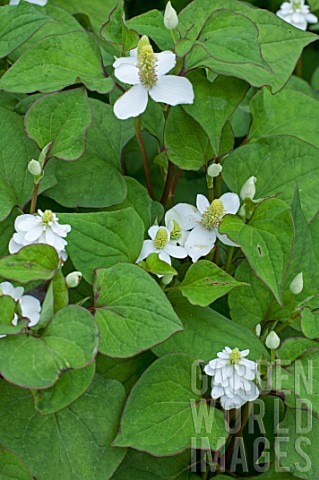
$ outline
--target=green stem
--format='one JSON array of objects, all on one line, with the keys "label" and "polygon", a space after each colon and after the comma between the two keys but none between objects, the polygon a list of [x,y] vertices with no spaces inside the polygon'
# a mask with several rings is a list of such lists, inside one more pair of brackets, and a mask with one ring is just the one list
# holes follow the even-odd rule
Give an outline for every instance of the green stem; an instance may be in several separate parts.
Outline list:
[{"label": "green stem", "polygon": [[177,43],[177,39],[175,34],[175,30],[171,30],[171,32],[174,43],[175,45]]},{"label": "green stem", "polygon": [[169,160],[168,168],[165,185],[164,188],[162,196],[160,201],[165,208],[167,201],[170,194],[171,189],[174,177],[174,164],[172,164]]},{"label": "green stem", "polygon": [[33,194],[30,207],[30,214],[36,213],[35,212],[36,210],[37,200],[39,189],[39,182],[38,182],[34,184]]},{"label": "green stem", "polygon": [[216,198],[219,198],[221,196],[222,190],[222,174],[220,174],[216,179],[215,184]]},{"label": "green stem", "polygon": [[171,187],[169,196],[170,202],[170,203],[171,208],[174,204],[174,200],[175,192],[178,182],[183,171],[182,169],[178,169],[174,179],[173,180]]},{"label": "green stem", "polygon": [[302,78],[303,64],[302,60],[302,56],[301,55],[297,63],[296,68],[296,73],[299,78]]},{"label": "green stem", "polygon": [[296,319],[299,315],[299,312],[296,313],[296,314],[291,317],[285,322],[275,329],[276,333],[280,333],[287,327],[296,320]]},{"label": "green stem", "polygon": [[141,128],[140,117],[136,117],[135,120],[135,130],[137,139],[140,149],[142,156],[144,167],[146,181],[148,192],[151,198],[154,199],[153,189],[151,180],[149,164],[148,156],[142,135]]},{"label": "green stem", "polygon": [[207,480],[208,478],[208,472],[209,474],[207,467],[205,472],[203,472],[202,477],[203,480]]},{"label": "green stem", "polygon": [[230,270],[231,269],[233,253],[234,253],[234,248],[236,247],[230,247],[227,258],[225,269],[225,270],[228,274]]}]

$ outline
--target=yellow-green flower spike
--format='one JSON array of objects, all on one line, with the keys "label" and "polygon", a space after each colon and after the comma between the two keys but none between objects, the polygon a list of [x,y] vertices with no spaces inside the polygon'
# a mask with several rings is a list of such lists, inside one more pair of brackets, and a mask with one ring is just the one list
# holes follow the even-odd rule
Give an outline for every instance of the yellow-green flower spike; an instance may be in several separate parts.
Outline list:
[{"label": "yellow-green flower spike", "polygon": [[163,249],[169,240],[169,236],[167,232],[164,228],[159,228],[154,240],[154,244],[157,249]]},{"label": "yellow-green flower spike", "polygon": [[230,365],[234,365],[238,364],[241,359],[241,354],[237,347],[234,349],[233,349],[231,354],[230,357],[229,363]]},{"label": "yellow-green flower spike", "polygon": [[224,208],[223,204],[221,200],[215,199],[211,204],[206,210],[202,216],[202,218],[201,222],[202,226],[209,230],[211,230],[217,226],[221,220],[224,214]]},{"label": "yellow-green flower spike", "polygon": [[178,240],[181,236],[181,228],[175,220],[173,220],[173,223],[174,227],[171,233],[170,234],[170,238],[173,240]]},{"label": "yellow-green flower spike", "polygon": [[143,35],[139,41],[137,48],[138,65],[139,73],[139,77],[142,84],[146,87],[151,88],[155,85],[157,81],[156,68],[157,60],[152,47],[149,40],[147,36]]},{"label": "yellow-green flower spike", "polygon": [[53,218],[53,212],[50,210],[45,210],[42,217],[42,224],[47,225],[51,222],[52,222]]}]

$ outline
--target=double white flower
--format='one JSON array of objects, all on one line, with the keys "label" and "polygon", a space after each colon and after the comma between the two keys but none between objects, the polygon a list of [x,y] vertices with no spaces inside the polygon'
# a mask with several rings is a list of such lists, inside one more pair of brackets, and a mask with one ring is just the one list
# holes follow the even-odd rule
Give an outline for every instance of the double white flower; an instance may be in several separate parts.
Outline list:
[{"label": "double white flower", "polygon": [[318,19],[315,15],[310,12],[310,6],[306,5],[304,0],[290,0],[289,2],[285,2],[281,5],[280,10],[276,12],[276,15],[283,20],[297,28],[302,30],[306,30],[308,23],[313,24],[317,23]]},{"label": "double white flower", "polygon": [[9,250],[10,254],[18,252],[22,247],[33,244],[48,244],[55,248],[59,255],[63,260],[67,260],[67,254],[65,248],[68,242],[64,239],[71,230],[70,225],[59,225],[57,215],[50,210],[42,211],[38,209],[38,215],[26,214],[17,217],[15,221],[15,226],[16,232],[11,239],[9,243]]},{"label": "double white flower", "polygon": [[237,194],[233,193],[225,193],[219,198],[210,203],[206,197],[201,194],[197,195],[196,203],[196,207],[183,203],[178,204],[170,210],[167,214],[170,218],[174,218],[176,223],[183,233],[183,237],[177,242],[183,245],[188,254],[192,259],[193,262],[197,262],[200,257],[205,256],[212,250],[217,238],[226,245],[238,246],[225,235],[220,234],[218,228],[223,216],[227,214],[236,214],[240,205],[240,200]]},{"label": "double white flower", "polygon": [[239,408],[249,401],[253,401],[257,399],[260,393],[258,388],[254,382],[258,377],[258,367],[256,363],[246,358],[249,354],[249,350],[239,351],[238,347],[232,350],[226,346],[223,351],[218,353],[217,358],[212,360],[205,366],[204,370],[206,374],[213,377],[211,395],[214,400],[220,398],[222,407],[226,410],[235,409]]},{"label": "double white flower", "polygon": [[[31,327],[35,325],[39,322],[40,317],[41,307],[39,300],[34,297],[30,295],[23,295],[24,291],[24,287],[15,287],[9,282],[2,282],[0,285],[0,294],[5,296],[9,296],[19,304],[22,318],[27,318],[29,322],[28,326]],[[13,325],[17,325],[18,320],[18,316],[15,312],[12,322]],[[7,335],[0,335],[1,339]]]},{"label": "double white flower", "polygon": [[193,87],[189,80],[184,77],[169,75],[165,75],[176,65],[176,55],[169,51],[164,51],[160,53],[154,53],[149,41],[148,37],[144,36],[140,39],[137,49],[131,50],[129,57],[122,57],[117,59],[113,65],[115,69],[114,73],[117,79],[126,84],[134,86],[121,96],[114,104],[114,113],[120,119],[126,119],[132,117],[136,117],[145,111],[148,101],[148,95],[156,102],[162,102],[174,106],[180,104],[189,104],[193,103],[194,97]]},{"label": "double white flower", "polygon": [[[40,6],[45,6],[47,4],[48,0],[25,0],[26,2]],[[10,0],[9,6],[10,5],[19,5],[21,1],[22,0]]]}]

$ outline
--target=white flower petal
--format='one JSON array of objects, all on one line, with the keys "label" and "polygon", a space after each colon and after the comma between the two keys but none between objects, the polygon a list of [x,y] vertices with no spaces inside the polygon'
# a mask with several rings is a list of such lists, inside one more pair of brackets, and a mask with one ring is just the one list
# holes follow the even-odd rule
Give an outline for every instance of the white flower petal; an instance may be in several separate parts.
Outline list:
[{"label": "white flower petal", "polygon": [[14,238],[10,238],[12,239],[9,242],[8,249],[10,254],[13,254],[18,252],[22,247],[22,245],[16,242],[15,242]]},{"label": "white flower petal", "polygon": [[318,22],[318,17],[311,13],[308,13],[306,17],[306,21],[309,23],[310,23],[314,24]]},{"label": "white flower petal", "polygon": [[29,327],[31,327],[35,325],[39,322],[40,318],[41,306],[39,300],[34,297],[29,295],[25,295],[20,299],[19,304],[20,302],[22,316],[29,319]]},{"label": "white flower petal", "polygon": [[184,77],[180,77],[171,75],[167,75],[159,78],[156,84],[153,88],[149,90],[149,94],[154,101],[158,102],[162,102],[173,106],[181,104],[192,104],[194,99],[194,94],[192,85],[190,81]]},{"label": "white flower petal", "polygon": [[175,66],[176,62],[176,55],[170,51],[162,51],[164,52],[154,54],[156,55],[157,61],[156,72],[158,77],[160,77],[164,75],[170,71]]},{"label": "white flower petal", "polygon": [[26,0],[27,2],[37,5],[41,6],[45,6],[47,4],[48,0]]},{"label": "white flower petal", "polygon": [[198,210],[202,215],[210,205],[210,203],[207,198],[203,195],[202,194],[198,194],[196,198],[196,205]]},{"label": "white flower petal", "polygon": [[223,204],[225,212],[228,214],[235,214],[238,212],[240,205],[240,200],[238,195],[234,193],[229,192],[224,194],[220,197],[220,199]]},{"label": "white flower petal", "polygon": [[175,245],[168,243],[163,249],[165,253],[174,258],[180,258],[180,259],[188,257],[187,256],[187,251],[183,247]]},{"label": "white flower petal", "polygon": [[135,85],[125,93],[115,102],[114,107],[114,112],[117,118],[124,120],[132,117],[136,117],[145,111],[147,105],[148,99],[148,93],[146,89],[141,85]]},{"label": "white flower petal", "polygon": [[130,56],[128,57],[121,57],[115,60],[114,64],[113,62],[113,66],[115,69],[117,68],[121,65],[136,65],[137,63],[137,57],[135,56]]},{"label": "white flower petal", "polygon": [[171,259],[169,255],[164,251],[162,250],[159,254],[159,259],[160,259],[165,262],[169,264],[170,266],[171,264]]},{"label": "white flower petal", "polygon": [[208,254],[212,249],[215,243],[216,239],[216,235],[214,231],[210,231],[198,225],[189,234],[184,246],[189,256],[192,258],[193,262],[197,262],[199,258]]},{"label": "white flower petal", "polygon": [[220,234],[218,230],[216,228],[216,235],[217,237],[223,244],[228,246],[239,247],[239,245],[234,242],[227,237],[227,235],[224,235]]},{"label": "white flower petal", "polygon": [[135,85],[140,84],[139,73],[138,69],[135,65],[127,64],[123,64],[121,65],[115,69],[114,73],[117,79],[124,83],[132,85]]},{"label": "white flower petal", "polygon": [[44,233],[45,239],[45,243],[54,247],[55,247],[55,236],[51,229],[47,227]]},{"label": "white flower petal", "polygon": [[35,216],[30,214],[23,214],[25,215],[21,215],[16,218],[14,226],[17,231],[24,231],[24,232],[28,231],[33,227],[37,225],[38,225],[38,223]]},{"label": "white flower petal", "polygon": [[220,386],[216,385],[214,385],[211,391],[211,397],[214,399],[216,399],[224,395],[224,388]]},{"label": "white flower petal", "polygon": [[158,231],[160,227],[158,225],[154,225],[150,227],[148,231],[148,234],[151,239],[154,240]]},{"label": "white flower petal", "polygon": [[43,232],[43,228],[42,225],[38,224],[36,226],[32,227],[29,231],[25,233],[24,237],[24,241],[30,243],[36,242],[41,236]]},{"label": "white flower petal", "polygon": [[136,261],[136,263],[137,263],[143,260],[148,257],[148,255],[155,252],[155,248],[152,240],[145,240],[143,243],[142,249]]},{"label": "white flower petal", "polygon": [[165,220],[166,226],[173,219],[179,225],[182,230],[189,230],[197,226],[201,219],[201,216],[198,211],[195,207],[189,204],[183,203],[179,203],[165,213]]},{"label": "white flower petal", "polygon": [[51,227],[52,230],[55,234],[60,236],[61,237],[66,237],[67,235],[71,230],[71,229],[70,225],[60,225],[57,223],[53,223]]}]

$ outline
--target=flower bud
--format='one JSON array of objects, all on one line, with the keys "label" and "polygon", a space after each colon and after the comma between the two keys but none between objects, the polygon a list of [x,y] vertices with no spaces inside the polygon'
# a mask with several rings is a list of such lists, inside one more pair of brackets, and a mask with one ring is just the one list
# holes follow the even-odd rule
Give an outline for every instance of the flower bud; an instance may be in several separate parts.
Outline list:
[{"label": "flower bud", "polygon": [[38,176],[41,174],[42,170],[41,164],[36,160],[33,159],[29,162],[28,167],[28,171],[34,176]]},{"label": "flower bud", "polygon": [[280,343],[280,339],[276,332],[274,331],[273,331],[269,333],[266,339],[265,343],[268,349],[276,349],[279,347]]},{"label": "flower bud", "polygon": [[178,16],[175,10],[172,6],[170,0],[166,5],[166,7],[164,15],[164,24],[166,28],[170,30],[174,30],[178,25]]},{"label": "flower bud", "polygon": [[245,205],[242,205],[239,210],[238,214],[244,221],[246,218],[246,214],[247,214]]},{"label": "flower bud", "polygon": [[67,286],[70,288],[74,288],[78,286],[82,278],[82,273],[78,271],[76,271],[69,273],[65,278]]},{"label": "flower bud", "polygon": [[256,177],[252,176],[244,183],[240,192],[240,196],[242,200],[245,200],[247,198],[253,199],[256,193],[256,189],[255,184],[257,180]]},{"label": "flower bud", "polygon": [[261,324],[259,324],[261,323],[257,324],[255,328],[255,332],[258,337],[260,337],[261,331]]},{"label": "flower bud", "polygon": [[296,275],[296,276],[291,282],[289,288],[290,288],[290,292],[294,295],[297,295],[301,293],[303,289],[303,275],[301,271],[300,273]]},{"label": "flower bud", "polygon": [[222,170],[222,166],[219,164],[214,163],[210,165],[207,170],[207,174],[211,177],[216,177],[220,174]]},{"label": "flower bud", "polygon": [[172,279],[173,279],[174,275],[171,275],[170,274],[162,276],[161,281],[162,285],[165,286],[166,286],[171,283]]}]

